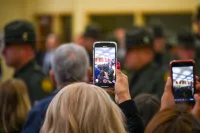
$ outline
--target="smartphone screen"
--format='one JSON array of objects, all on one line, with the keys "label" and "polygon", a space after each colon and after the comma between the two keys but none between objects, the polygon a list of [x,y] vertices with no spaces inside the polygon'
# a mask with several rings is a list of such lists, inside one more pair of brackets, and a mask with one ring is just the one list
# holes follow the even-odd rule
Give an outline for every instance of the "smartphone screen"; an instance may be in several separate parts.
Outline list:
[{"label": "smartphone screen", "polygon": [[96,42],[94,45],[94,62],[93,66],[94,80],[94,84],[103,88],[107,88],[114,87],[114,86],[116,79],[115,73],[116,65],[116,43],[114,42]]},{"label": "smartphone screen", "polygon": [[195,92],[195,86],[194,81],[195,83],[194,69],[194,65],[190,63],[175,63],[172,67],[172,74],[173,86],[173,90],[175,101],[176,102],[184,102],[182,101],[189,102],[194,102],[194,100],[193,96]]}]

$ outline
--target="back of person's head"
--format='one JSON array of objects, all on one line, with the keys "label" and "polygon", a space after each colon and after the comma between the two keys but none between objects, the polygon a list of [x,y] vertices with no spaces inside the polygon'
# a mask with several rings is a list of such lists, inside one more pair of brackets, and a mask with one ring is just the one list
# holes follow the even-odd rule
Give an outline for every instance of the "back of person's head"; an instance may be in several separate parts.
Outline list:
[{"label": "back of person's head", "polygon": [[23,81],[16,79],[11,79],[4,82],[0,85],[0,132],[10,133],[11,132],[20,131],[25,121],[27,114],[30,109],[30,101],[28,95],[27,88]]},{"label": "back of person's head", "polygon": [[66,83],[80,81],[87,81],[88,79],[88,77],[89,59],[85,49],[82,46],[74,44],[64,44],[60,46],[55,50],[53,59],[52,64],[52,69],[54,73],[55,79],[57,84],[65,85]]},{"label": "back of person's head", "polygon": [[198,120],[191,114],[183,109],[179,108],[175,107],[177,108],[166,109],[159,112],[155,115],[155,116],[150,122],[146,128],[145,133],[199,133],[200,131],[200,124],[199,120]]},{"label": "back of person's head", "polygon": [[159,111],[160,107],[160,101],[157,96],[150,94],[142,94],[140,95],[139,95],[136,97],[134,99],[135,102],[139,112],[143,120],[145,126],[146,126],[155,114]]},{"label": "back of person's head", "polygon": [[60,91],[54,98],[50,104],[48,108],[44,123],[40,133],[98,133],[125,133],[124,121],[124,117],[121,111],[117,105],[113,102],[107,93],[102,89],[96,86],[84,83],[76,83],[67,86]]}]

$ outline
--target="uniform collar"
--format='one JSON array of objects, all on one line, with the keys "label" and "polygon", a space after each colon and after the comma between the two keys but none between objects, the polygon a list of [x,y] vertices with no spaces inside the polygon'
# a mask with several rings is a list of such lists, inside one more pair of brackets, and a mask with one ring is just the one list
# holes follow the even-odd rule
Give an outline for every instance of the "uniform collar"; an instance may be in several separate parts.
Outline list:
[{"label": "uniform collar", "polygon": [[35,60],[34,59],[30,61],[17,71],[15,72],[14,77],[16,77],[20,74],[24,72],[29,68],[30,68],[36,64]]}]

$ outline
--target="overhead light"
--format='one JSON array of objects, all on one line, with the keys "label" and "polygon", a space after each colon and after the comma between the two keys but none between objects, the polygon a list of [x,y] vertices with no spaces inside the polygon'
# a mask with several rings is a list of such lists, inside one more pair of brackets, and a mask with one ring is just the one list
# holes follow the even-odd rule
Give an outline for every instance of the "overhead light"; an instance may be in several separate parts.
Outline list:
[{"label": "overhead light", "polygon": [[173,73],[180,73],[181,71],[182,70],[178,67],[173,67],[172,69]]},{"label": "overhead light", "polygon": [[99,54],[103,52],[99,50],[95,50],[95,55],[96,53]]},{"label": "overhead light", "polygon": [[186,77],[187,79],[191,79],[193,77]]},{"label": "overhead light", "polygon": [[190,75],[191,73],[191,71],[185,71],[181,74],[186,75]]},{"label": "overhead light", "polygon": [[179,77],[184,79],[186,76],[182,75],[179,75],[181,76]]},{"label": "overhead light", "polygon": [[173,73],[172,76],[174,77],[178,77],[176,76],[178,75]]}]

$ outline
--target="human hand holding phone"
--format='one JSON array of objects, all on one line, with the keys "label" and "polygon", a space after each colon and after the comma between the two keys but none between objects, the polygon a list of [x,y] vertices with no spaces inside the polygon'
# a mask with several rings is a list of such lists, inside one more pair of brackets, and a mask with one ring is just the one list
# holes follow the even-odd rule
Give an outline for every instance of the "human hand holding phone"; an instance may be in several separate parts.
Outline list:
[{"label": "human hand holding phone", "polygon": [[[163,95],[161,99],[161,106],[160,110],[169,109],[167,108],[172,108],[174,105],[175,107],[174,96],[172,92],[172,81],[170,77],[169,76],[165,86]],[[194,107],[192,108],[191,113],[196,116],[200,119],[200,83],[198,81],[199,78],[197,76],[195,77],[196,83],[196,94],[194,95],[195,103]]]},{"label": "human hand holding phone", "polygon": [[130,92],[129,93],[129,88],[128,77],[124,74],[123,74],[120,69],[120,65],[118,62],[116,72],[116,76],[115,91],[115,99],[116,103],[120,104],[126,101],[131,99]]},{"label": "human hand holding phone", "polygon": [[197,116],[198,119],[200,119],[200,83],[198,81],[198,77],[196,77],[197,81],[196,82],[196,92],[197,92],[194,96],[195,101],[195,105],[193,109],[191,111],[192,114],[196,116]]},{"label": "human hand holding phone", "polygon": [[160,110],[162,110],[170,108],[174,106],[175,106],[174,97],[173,93],[172,92],[172,80],[169,76],[168,78],[164,89],[164,92],[161,99],[161,106]]},{"label": "human hand holding phone", "polygon": [[196,87],[195,73],[195,64],[194,60],[174,60],[170,62],[172,87],[172,92],[174,96],[174,101],[179,104],[182,105],[188,104],[193,106],[195,104],[194,95],[196,91]]},{"label": "human hand holding phone", "polygon": [[117,45],[115,42],[105,41],[101,41],[99,42],[95,42],[93,46],[93,73],[94,81],[93,79],[94,84],[102,88],[109,89],[114,89],[114,87],[116,80],[115,71],[117,59],[116,57],[117,53]]}]

